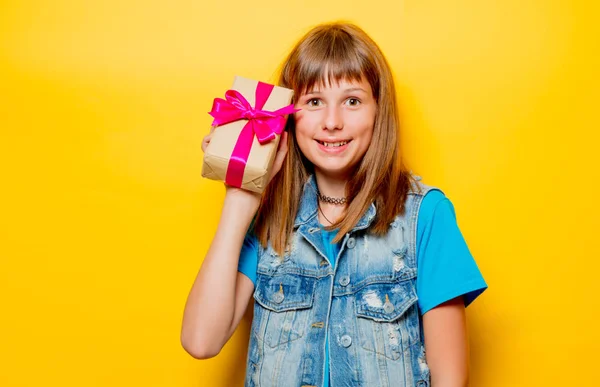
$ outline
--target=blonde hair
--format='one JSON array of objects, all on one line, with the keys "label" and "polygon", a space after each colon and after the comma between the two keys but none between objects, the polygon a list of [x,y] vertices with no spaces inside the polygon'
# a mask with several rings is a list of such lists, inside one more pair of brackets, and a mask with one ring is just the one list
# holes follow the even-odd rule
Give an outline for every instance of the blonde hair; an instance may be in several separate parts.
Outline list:
[{"label": "blonde hair", "polygon": [[[340,228],[333,242],[339,242],[357,223],[374,201],[378,213],[368,230],[376,234],[384,234],[396,215],[404,212],[404,206],[412,177],[404,165],[399,152],[399,118],[394,83],[390,67],[378,46],[362,29],[350,23],[335,22],[316,26],[300,39],[283,63],[278,85],[293,89],[297,98],[315,85],[322,86],[343,80],[348,81],[359,81],[364,78],[370,84],[377,106],[372,139],[368,149],[346,186],[349,202],[343,218],[327,229]],[[282,255],[291,237],[303,187],[309,176],[314,170],[312,164],[302,155],[295,138],[295,121],[291,115],[287,121],[288,139],[288,154],[281,169],[266,188],[254,224],[254,231],[263,248],[270,242],[274,250]]]}]

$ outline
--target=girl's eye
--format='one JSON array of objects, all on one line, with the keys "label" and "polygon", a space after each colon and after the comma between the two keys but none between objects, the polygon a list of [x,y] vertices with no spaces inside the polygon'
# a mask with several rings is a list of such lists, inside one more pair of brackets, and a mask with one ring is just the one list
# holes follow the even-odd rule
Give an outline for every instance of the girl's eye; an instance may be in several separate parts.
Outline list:
[{"label": "girl's eye", "polygon": [[310,106],[314,107],[319,105],[320,101],[318,98],[313,98],[309,100],[308,99],[307,104]]},{"label": "girl's eye", "polygon": [[361,103],[360,102],[357,98],[350,98],[346,100],[346,101],[349,106],[357,106]]}]

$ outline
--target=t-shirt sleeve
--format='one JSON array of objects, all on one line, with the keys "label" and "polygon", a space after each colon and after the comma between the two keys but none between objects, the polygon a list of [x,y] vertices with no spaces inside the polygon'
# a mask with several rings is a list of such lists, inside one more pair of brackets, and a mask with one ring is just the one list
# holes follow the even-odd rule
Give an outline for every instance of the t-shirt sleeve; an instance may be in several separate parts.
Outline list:
[{"label": "t-shirt sleeve", "polygon": [[417,292],[419,308],[422,314],[443,303],[459,296],[463,296],[465,307],[471,303],[488,287],[474,259],[458,226],[454,209],[450,200],[440,190],[431,190],[423,198],[419,212],[417,227]]},{"label": "t-shirt sleeve", "polygon": [[258,240],[254,234],[250,230],[246,235],[243,243],[239,258],[238,267],[238,271],[247,276],[253,283],[256,284],[256,274],[258,262]]}]

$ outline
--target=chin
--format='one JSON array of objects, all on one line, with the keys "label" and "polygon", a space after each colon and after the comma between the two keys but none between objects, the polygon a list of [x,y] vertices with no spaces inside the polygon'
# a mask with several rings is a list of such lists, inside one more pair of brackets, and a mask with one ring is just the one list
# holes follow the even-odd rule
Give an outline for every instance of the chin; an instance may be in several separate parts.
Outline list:
[{"label": "chin", "polygon": [[319,164],[314,164],[315,170],[319,170],[322,174],[337,176],[343,176],[348,174],[350,169],[349,165],[343,165],[327,163],[317,163]]}]

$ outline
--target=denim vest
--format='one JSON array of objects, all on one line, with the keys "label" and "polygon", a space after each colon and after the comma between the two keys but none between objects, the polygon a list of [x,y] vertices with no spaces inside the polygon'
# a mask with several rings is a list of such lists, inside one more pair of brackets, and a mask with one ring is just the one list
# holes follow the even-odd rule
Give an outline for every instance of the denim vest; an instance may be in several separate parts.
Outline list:
[{"label": "denim vest", "polygon": [[283,257],[277,254],[269,244],[266,249],[260,246],[254,296],[254,311],[248,351],[245,387],[323,387],[326,331],[329,339],[331,387],[349,386],[382,387],[426,387],[430,385],[429,368],[425,359],[422,319],[418,309],[416,289],[417,262],[416,255],[417,218],[421,201],[425,194],[435,187],[427,186],[419,181],[411,187],[406,203],[406,213],[396,216],[385,236],[376,236],[366,231],[377,212],[374,203],[351,231],[344,236],[334,270],[326,256],[318,221],[315,176],[311,176],[304,188],[295,222],[293,235]]}]

